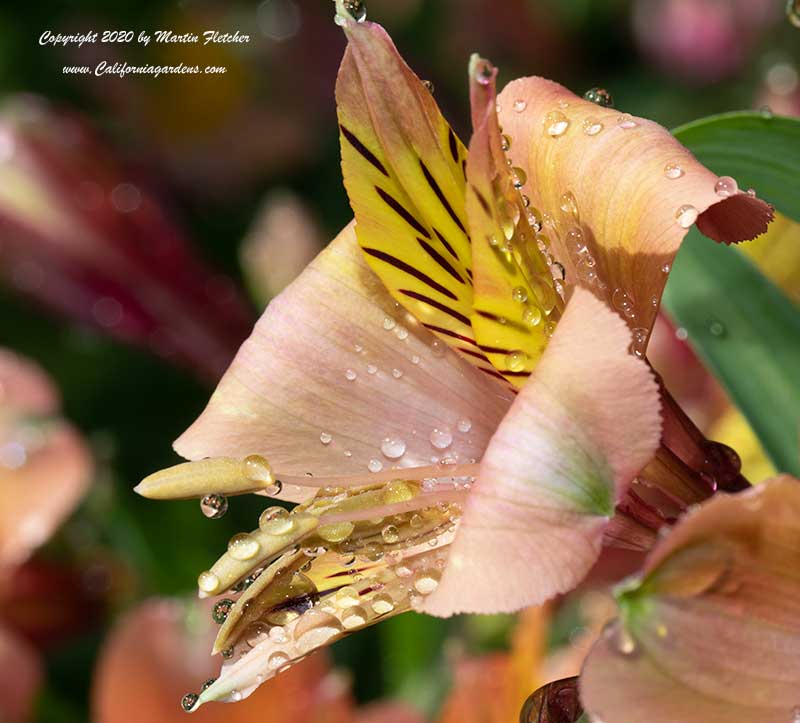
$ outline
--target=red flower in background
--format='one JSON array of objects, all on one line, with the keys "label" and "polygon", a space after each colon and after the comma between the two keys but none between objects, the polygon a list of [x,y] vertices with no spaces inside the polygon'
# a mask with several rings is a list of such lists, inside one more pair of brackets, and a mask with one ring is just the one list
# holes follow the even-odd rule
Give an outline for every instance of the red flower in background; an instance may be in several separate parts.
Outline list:
[{"label": "red flower in background", "polygon": [[189,366],[206,379],[215,380],[227,365],[252,324],[249,310],[231,280],[214,272],[197,258],[189,241],[148,189],[122,167],[84,119],[33,96],[20,96],[7,101],[0,110],[0,279],[59,313],[102,329],[118,339],[143,345],[164,357]]}]

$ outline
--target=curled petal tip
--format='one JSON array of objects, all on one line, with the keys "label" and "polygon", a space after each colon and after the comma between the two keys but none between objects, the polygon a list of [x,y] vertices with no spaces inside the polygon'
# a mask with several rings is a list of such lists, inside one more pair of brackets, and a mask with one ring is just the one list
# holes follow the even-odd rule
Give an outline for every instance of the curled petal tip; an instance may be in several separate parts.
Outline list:
[{"label": "curled petal tip", "polygon": [[334,19],[336,24],[347,29],[348,25],[353,22],[359,23],[365,21],[367,13],[365,0],[334,0],[335,4],[336,12]]}]

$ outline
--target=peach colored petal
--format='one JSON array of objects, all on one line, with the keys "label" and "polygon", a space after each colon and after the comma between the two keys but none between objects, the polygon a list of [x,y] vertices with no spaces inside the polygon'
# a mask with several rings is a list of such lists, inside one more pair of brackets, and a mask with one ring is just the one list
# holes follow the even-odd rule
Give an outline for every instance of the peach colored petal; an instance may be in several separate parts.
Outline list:
[{"label": "peach colored petal", "polygon": [[11,462],[5,465],[0,462],[0,486],[3,490],[3,504],[0,508],[0,567],[16,565],[24,561],[34,549],[47,540],[66,517],[70,514],[86,492],[92,474],[92,465],[88,450],[78,432],[64,422],[52,422],[41,428],[14,427],[3,430],[4,438],[0,440],[0,448],[5,444]]},{"label": "peach colored petal", "polygon": [[557,83],[534,77],[512,81],[499,96],[501,126],[511,139],[509,158],[528,173],[524,190],[537,210],[548,214],[553,223],[545,223],[544,233],[550,238],[553,252],[566,269],[566,282],[584,284],[622,313],[644,344],[654,319],[671,262],[691,223],[697,220],[698,229],[718,242],[732,243],[750,239],[764,232],[772,215],[771,206],[743,192],[724,197],[714,191],[718,177],[699,164],[666,130],[649,120],[637,118],[580,99]]},{"label": "peach colored petal", "polygon": [[[125,723],[133,718],[150,723],[182,722],[188,720],[180,707],[181,698],[187,692],[198,689],[202,682],[216,675],[218,662],[208,654],[215,631],[210,618],[210,606],[163,599],[153,599],[137,607],[122,618],[108,639],[100,657],[94,681],[93,698],[94,720],[98,723]],[[342,685],[329,675],[325,656],[320,653],[297,665],[278,679],[268,682],[258,694],[235,706],[208,706],[197,712],[192,720],[233,723],[321,723],[346,723],[351,720],[351,702]]]},{"label": "peach colored petal", "polygon": [[0,719],[6,723],[26,723],[32,719],[34,700],[42,681],[42,666],[37,653],[27,642],[5,627],[0,626],[0,668],[2,672],[0,679]]},{"label": "peach colored petal", "polygon": [[630,335],[622,320],[588,292],[580,288],[575,291],[542,360],[493,437],[482,462],[478,478],[466,501],[464,513],[440,586],[426,601],[425,610],[438,616],[461,612],[491,612],[510,611],[541,602],[578,584],[599,556],[603,532],[616,504],[639,469],[651,459],[660,439],[659,391],[647,366],[628,353]]},{"label": "peach colored petal", "polygon": [[[203,414],[175,444],[176,451],[191,460],[211,456],[262,454],[270,460],[276,474],[322,476],[369,473],[373,469],[425,465],[444,456],[463,462],[479,458],[510,402],[509,395],[494,380],[458,358],[393,301],[379,279],[367,267],[350,224],[289,288],[271,303],[216,390]],[[285,485],[281,498],[299,500],[308,496],[308,490]]]},{"label": "peach colored petal", "polygon": [[650,555],[641,580],[631,582],[618,594],[623,616],[593,649],[584,667],[581,683],[582,699],[591,715],[615,723],[644,721],[728,721],[732,723],[784,723],[798,718],[800,663],[800,481],[784,475],[737,495],[719,494],[686,516]]},{"label": "peach colored petal", "polygon": [[364,707],[360,709],[354,719],[354,723],[425,723],[425,718],[418,712],[412,708],[404,704],[398,703],[376,703]]},{"label": "peach colored petal", "polygon": [[36,414],[47,414],[56,410],[59,403],[59,394],[47,375],[33,362],[20,356],[9,350],[0,348],[0,419],[8,410]]}]

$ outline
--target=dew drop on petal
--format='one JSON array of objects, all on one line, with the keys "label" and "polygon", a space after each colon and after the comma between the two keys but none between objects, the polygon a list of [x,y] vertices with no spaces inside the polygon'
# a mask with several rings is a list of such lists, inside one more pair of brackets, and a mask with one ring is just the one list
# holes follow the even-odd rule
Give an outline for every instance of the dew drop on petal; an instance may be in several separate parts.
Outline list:
[{"label": "dew drop on petal", "polygon": [[503,151],[506,152],[510,150],[512,141],[510,137],[505,134],[501,136],[501,146]]},{"label": "dew drop on petal", "polygon": [[383,328],[388,331],[393,329],[396,325],[396,321],[392,318],[388,316],[384,318],[383,324]]},{"label": "dew drop on petal", "polygon": [[269,534],[278,535],[286,534],[292,530],[294,526],[294,520],[285,508],[278,506],[272,506],[264,510],[259,517],[259,528],[264,532]]},{"label": "dew drop on petal", "polygon": [[366,611],[362,606],[358,605],[346,609],[341,615],[341,622],[345,629],[351,630],[367,624],[368,616]]},{"label": "dew drop on petal", "polygon": [[347,381],[353,381],[357,378],[357,374],[355,370],[349,368],[345,371],[344,375]]},{"label": "dew drop on petal", "polygon": [[582,124],[584,134],[590,136],[594,136],[598,134],[602,131],[603,125],[600,121],[593,117],[589,117],[584,120]]},{"label": "dew drop on petal", "polygon": [[519,372],[524,370],[528,358],[526,353],[521,350],[515,350],[508,353],[505,360],[507,370],[513,372]]},{"label": "dew drop on petal", "polygon": [[285,665],[289,662],[289,656],[284,652],[279,650],[271,654],[268,659],[267,663],[270,669],[275,670],[279,669]]},{"label": "dew drop on petal", "polygon": [[437,569],[424,569],[416,573],[414,577],[413,585],[416,591],[423,595],[428,595],[435,591],[438,586],[441,574]]},{"label": "dew drop on petal", "polygon": [[394,610],[395,605],[391,597],[387,594],[382,593],[374,596],[371,602],[371,606],[374,613],[379,616],[388,614]]},{"label": "dew drop on petal", "polygon": [[472,421],[466,418],[463,418],[458,421],[457,426],[458,430],[463,433],[467,433],[471,430],[472,426]]},{"label": "dew drop on petal", "polygon": [[398,379],[400,379],[403,375],[403,371],[397,368],[393,368],[392,370],[392,374],[393,378]]},{"label": "dew drop on petal", "polygon": [[638,123],[631,115],[627,114],[623,114],[618,117],[617,122],[620,128],[625,129],[631,129],[637,127]]},{"label": "dew drop on petal", "polygon": [[245,561],[253,558],[260,551],[260,544],[250,533],[240,533],[233,536],[228,543],[228,554],[234,559],[240,561]]},{"label": "dew drop on petal", "polygon": [[475,80],[481,85],[488,85],[491,81],[493,72],[492,67],[487,61],[480,59],[475,70]]},{"label": "dew drop on petal", "polygon": [[685,172],[681,166],[676,162],[670,162],[665,165],[664,170],[664,175],[667,179],[674,180],[678,179],[685,175]]},{"label": "dew drop on petal", "polygon": [[734,178],[727,176],[723,176],[718,179],[714,188],[716,195],[725,198],[732,196],[738,193],[738,184]]},{"label": "dew drop on petal", "polygon": [[182,709],[186,712],[190,712],[197,702],[199,697],[196,693],[187,693],[182,697],[180,705]]},{"label": "dew drop on petal", "polygon": [[382,529],[381,534],[383,541],[387,544],[393,544],[397,543],[400,539],[398,528],[394,525],[391,524],[386,526]]},{"label": "dew drop on petal", "polygon": [[381,444],[381,451],[383,455],[390,459],[398,459],[404,455],[406,450],[406,443],[402,439],[395,437],[386,437]]},{"label": "dew drop on petal", "polygon": [[678,208],[675,214],[676,221],[681,228],[687,229],[694,224],[698,217],[698,210],[693,205],[685,204]]},{"label": "dew drop on petal", "polygon": [[431,344],[431,351],[433,355],[438,358],[443,357],[446,353],[446,348],[444,343],[437,339],[435,339]]},{"label": "dew drop on petal", "polygon": [[667,274],[671,271],[671,264],[667,263],[666,263],[662,265],[661,269],[662,273]]},{"label": "dew drop on petal", "polygon": [[571,122],[564,113],[558,110],[550,111],[545,117],[544,122],[544,129],[545,135],[555,138],[562,136],[567,130]]},{"label": "dew drop on petal", "polygon": [[537,325],[541,322],[542,318],[541,310],[538,307],[535,306],[525,309],[522,315],[523,322],[528,326],[533,327]]},{"label": "dew drop on petal", "polygon": [[523,99],[516,99],[513,104],[513,110],[518,113],[521,113],[525,111],[527,107],[527,102]]},{"label": "dew drop on petal", "polygon": [[331,434],[327,432],[321,432],[319,438],[321,443],[326,446],[330,444],[333,438]]},{"label": "dew drop on petal", "polygon": [[228,511],[228,499],[223,495],[215,493],[204,496],[201,500],[200,505],[202,514],[209,519],[219,519]]},{"label": "dew drop on petal", "polygon": [[528,298],[528,294],[526,289],[521,286],[517,286],[512,289],[512,299],[519,303],[523,303],[527,302]]},{"label": "dew drop on petal", "polygon": [[209,571],[204,571],[199,575],[197,583],[200,590],[206,593],[213,593],[218,589],[220,582],[217,576],[213,573]]},{"label": "dew drop on petal", "polygon": [[369,471],[375,473],[380,472],[383,468],[383,463],[378,458],[373,458],[369,460],[367,467]]},{"label": "dew drop on petal", "polygon": [[429,440],[432,446],[438,449],[446,449],[452,444],[453,436],[450,430],[446,428],[434,428],[429,435]]}]

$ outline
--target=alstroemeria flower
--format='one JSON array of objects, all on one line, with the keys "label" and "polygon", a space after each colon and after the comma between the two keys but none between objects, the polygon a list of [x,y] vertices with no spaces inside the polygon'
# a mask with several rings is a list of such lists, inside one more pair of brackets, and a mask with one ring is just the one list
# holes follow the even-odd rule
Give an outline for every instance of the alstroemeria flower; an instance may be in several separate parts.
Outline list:
[{"label": "alstroemeria flower", "polygon": [[245,336],[251,320],[249,310],[232,281],[214,272],[199,260],[186,237],[152,193],[123,166],[83,118],[32,96],[18,96],[5,100],[0,110],[0,279],[9,286],[73,320],[99,328],[118,339],[143,345],[164,357],[190,366],[206,379],[216,381]]},{"label": "alstroemeria flower", "polygon": [[[263,511],[258,530],[233,537],[227,552],[197,580],[203,596],[235,593],[217,603],[221,629],[214,648],[226,658],[220,678],[198,700],[238,700],[285,666],[349,632],[412,608],[439,615],[517,610],[573,588],[597,561],[604,539],[647,547],[653,530],[615,511],[639,471],[655,455],[661,432],[658,388],[647,365],[629,349],[642,353],[666,277],[663,271],[693,221],[719,240],[737,241],[760,232],[771,214],[768,206],[713,176],[656,124],[602,109],[540,78],[515,81],[502,95],[495,113],[494,67],[475,57],[470,68],[475,133],[468,152],[444,119],[428,89],[405,64],[381,26],[363,21],[359,2],[336,3],[349,43],[337,84],[344,178],[356,219],[265,312],[199,419],[175,444],[180,454],[195,461],[155,473],[136,488],[150,498],[204,497],[204,510],[213,516],[222,495],[256,492],[299,503],[291,512],[273,507]],[[575,270],[579,259],[593,262],[594,276]],[[663,172],[667,161],[679,161],[675,179]],[[608,298],[629,323],[604,302]]]},{"label": "alstroemeria flower", "polygon": [[685,517],[651,553],[641,577],[624,585],[616,592],[622,615],[590,653],[580,679],[581,698],[592,718],[610,723],[727,721],[731,723],[783,723],[800,718],[798,687],[800,676],[800,481],[785,475],[763,483],[742,494],[716,496]]}]

